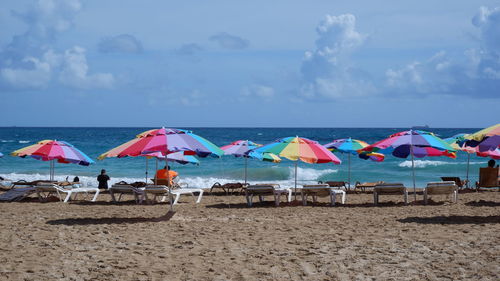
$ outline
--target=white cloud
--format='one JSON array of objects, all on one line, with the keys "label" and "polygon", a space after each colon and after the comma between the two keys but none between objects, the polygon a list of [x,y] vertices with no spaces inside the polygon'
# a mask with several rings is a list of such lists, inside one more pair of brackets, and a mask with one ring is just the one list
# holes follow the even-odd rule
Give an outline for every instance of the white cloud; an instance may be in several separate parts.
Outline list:
[{"label": "white cloud", "polygon": [[247,48],[250,44],[249,40],[224,32],[223,32],[216,34],[209,37],[209,40],[218,43],[219,46],[226,49],[238,50]]},{"label": "white cloud", "polygon": [[448,56],[445,52],[438,53],[426,61],[420,62],[414,62],[399,69],[389,69],[386,73],[387,91],[407,94],[442,95],[463,95],[479,97],[490,97],[499,98],[500,80],[500,8],[489,9],[485,7],[481,7],[477,15],[473,18],[472,23],[478,28],[479,34],[478,48],[466,50],[461,58]]},{"label": "white cloud", "polygon": [[319,24],[316,29],[319,38],[315,41],[316,50],[306,52],[301,67],[302,83],[300,87],[299,94],[302,98],[311,99],[320,99],[325,98],[330,99],[361,96],[367,95],[374,92],[375,88],[372,84],[367,74],[351,65],[350,60],[351,53],[361,46],[365,41],[367,36],[356,31],[356,19],[354,15],[348,14],[335,16],[328,15]]},{"label": "white cloud", "polygon": [[114,82],[114,78],[112,74],[106,73],[102,73],[88,74],[88,66],[85,54],[85,49],[77,46],[73,47],[73,48],[66,50],[63,56],[63,61],[61,66],[61,70],[59,75],[59,79],[63,84],[77,88],[81,88],[85,89],[92,88],[111,88]]},{"label": "white cloud", "polygon": [[127,34],[120,34],[120,35],[104,38],[99,42],[98,47],[99,51],[105,53],[141,53],[143,50],[142,43],[135,37],[131,35]]},{"label": "white cloud", "polygon": [[268,100],[272,99],[275,95],[275,91],[273,87],[263,85],[253,84],[252,85],[245,87],[241,90],[241,94],[246,97],[256,98],[261,99]]},{"label": "white cloud", "polygon": [[177,54],[182,55],[189,56],[194,55],[199,52],[203,50],[203,48],[199,45],[195,43],[187,43],[189,44],[184,44],[178,49],[176,50]]},{"label": "white cloud", "polygon": [[23,12],[14,12],[12,13],[27,24],[27,30],[22,34],[16,35],[6,47],[0,50],[0,87],[13,90],[40,89],[48,87],[53,82],[60,82],[65,85],[75,88],[110,88],[114,82],[113,74],[106,73],[98,73],[90,74],[84,48],[76,46],[59,53],[52,46],[58,34],[69,30],[74,24],[74,18],[81,8],[81,3],[77,0],[40,0]]}]

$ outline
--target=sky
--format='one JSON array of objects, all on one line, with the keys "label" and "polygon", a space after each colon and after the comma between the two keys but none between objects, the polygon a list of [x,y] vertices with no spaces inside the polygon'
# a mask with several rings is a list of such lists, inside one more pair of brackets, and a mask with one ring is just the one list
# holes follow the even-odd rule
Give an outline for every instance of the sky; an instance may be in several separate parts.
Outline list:
[{"label": "sky", "polygon": [[292,0],[252,1],[216,0],[212,1],[54,0],[3,0],[0,10],[0,68],[0,126],[238,127],[406,127],[426,124],[432,127],[486,127],[500,122],[500,1],[428,1],[337,1],[329,0],[301,1]]}]

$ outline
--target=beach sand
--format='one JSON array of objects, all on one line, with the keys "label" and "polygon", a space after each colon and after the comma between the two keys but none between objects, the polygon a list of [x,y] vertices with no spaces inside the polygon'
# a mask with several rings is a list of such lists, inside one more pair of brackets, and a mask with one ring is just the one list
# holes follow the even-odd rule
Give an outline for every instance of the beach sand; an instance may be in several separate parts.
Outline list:
[{"label": "beach sand", "polygon": [[[36,202],[0,203],[0,280],[272,280],[497,280],[500,273],[500,192],[460,193],[458,204],[442,203],[408,206],[385,201],[399,201],[399,197],[383,197],[381,206],[373,207],[371,194],[349,194],[345,206],[330,207],[325,204],[313,206],[283,206],[276,208],[270,203],[247,209],[243,196],[204,196],[201,204],[194,204],[192,198],[183,196],[173,215],[167,215],[168,204],[136,205],[131,202],[123,204],[112,204],[108,194],[101,195],[97,203],[79,201],[67,204],[58,202],[40,203]],[[438,196],[435,201],[445,198]]]}]

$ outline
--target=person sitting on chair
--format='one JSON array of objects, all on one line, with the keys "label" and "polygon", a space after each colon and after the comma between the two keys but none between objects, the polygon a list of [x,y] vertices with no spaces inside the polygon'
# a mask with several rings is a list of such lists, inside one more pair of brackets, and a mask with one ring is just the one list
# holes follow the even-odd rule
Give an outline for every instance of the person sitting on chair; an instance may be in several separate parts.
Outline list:
[{"label": "person sitting on chair", "polygon": [[[157,171],[155,177],[155,183],[157,179],[158,180],[165,180],[168,178],[169,185],[172,186],[173,186],[174,181],[173,181],[178,175],[178,173],[170,169],[170,166],[165,166],[164,168]],[[167,173],[167,169],[168,171],[168,176]]]},{"label": "person sitting on chair", "polygon": [[106,174],[106,170],[102,168],[101,173],[97,178],[98,183],[99,182],[98,188],[101,189],[108,189],[108,182],[110,179],[110,177]]}]

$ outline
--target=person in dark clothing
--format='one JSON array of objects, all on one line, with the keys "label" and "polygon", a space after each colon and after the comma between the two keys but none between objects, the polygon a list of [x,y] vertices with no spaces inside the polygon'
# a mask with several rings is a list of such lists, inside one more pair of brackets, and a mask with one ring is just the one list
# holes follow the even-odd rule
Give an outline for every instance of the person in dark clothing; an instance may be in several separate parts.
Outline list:
[{"label": "person in dark clothing", "polygon": [[74,183],[79,183],[80,181],[78,176],[75,176],[73,180]]},{"label": "person in dark clothing", "polygon": [[491,159],[488,161],[488,167],[493,168],[494,168],[496,163],[495,160]]},{"label": "person in dark clothing", "polygon": [[101,189],[108,189],[108,182],[110,179],[110,177],[106,174],[106,170],[102,168],[101,173],[97,178],[98,183],[99,182],[98,188]]}]

